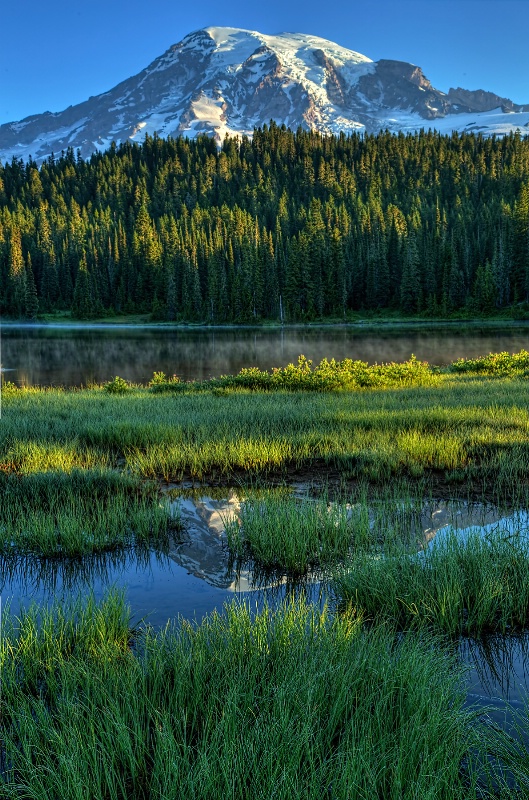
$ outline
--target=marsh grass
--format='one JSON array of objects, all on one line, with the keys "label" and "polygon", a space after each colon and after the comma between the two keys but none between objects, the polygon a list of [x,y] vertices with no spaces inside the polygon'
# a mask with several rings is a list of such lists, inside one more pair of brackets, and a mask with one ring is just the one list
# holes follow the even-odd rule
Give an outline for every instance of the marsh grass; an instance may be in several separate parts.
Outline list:
[{"label": "marsh grass", "polygon": [[455,660],[426,635],[397,642],[390,631],[362,629],[361,619],[331,618],[301,602],[253,614],[245,605],[233,604],[197,625],[182,622],[159,633],[136,631],[132,649],[129,622],[121,597],[113,595],[99,606],[92,601],[65,609],[56,606],[47,611],[30,609],[17,620],[6,615],[1,651],[3,686],[2,740],[4,751],[2,797],[41,800],[90,800],[194,797],[198,800],[264,798],[299,800],[386,798],[440,800],[476,797],[474,776],[461,776],[461,763],[479,742],[470,712],[463,710],[464,692]]},{"label": "marsh grass", "polygon": [[[149,388],[130,386],[115,378],[112,387],[70,391],[6,387],[0,431],[0,557],[13,567],[29,552],[34,566],[55,558],[86,564],[107,552],[116,556],[133,545],[164,547],[172,521],[155,485],[144,479],[226,481],[284,481],[302,475],[323,485],[360,486],[358,495],[310,502],[264,492],[249,497],[229,535],[234,557],[303,576],[310,567],[333,569],[344,559],[351,559],[337,577],[334,589],[350,613],[330,618],[300,598],[275,612],[234,605],[196,625],[182,622],[162,632],[133,631],[122,598],[113,594],[100,606],[91,599],[64,608],[30,609],[17,620],[6,614],[0,648],[2,797],[41,800],[128,800],[225,797],[329,800],[477,798],[476,774],[462,773],[461,764],[486,764],[489,743],[463,708],[464,692],[454,656],[436,634],[505,632],[529,626],[528,549],[521,537],[454,540],[416,554],[418,494],[432,485],[509,505],[529,505],[529,415],[524,367],[474,368],[437,373],[416,361],[373,369],[357,362],[313,365],[304,361],[271,374],[248,370],[236,376],[190,385],[158,375]],[[510,754],[521,770],[527,756],[521,748]]]},{"label": "marsh grass", "polygon": [[512,798],[524,798],[529,796],[529,740],[528,736],[529,726],[529,698],[525,700],[524,709],[513,714],[509,733],[501,731],[495,739],[494,757],[506,780],[502,781],[512,787],[511,794],[505,796]]},{"label": "marsh grass", "polygon": [[111,471],[74,471],[70,473],[52,472],[31,474],[26,476],[12,475],[0,476],[0,490],[2,494],[0,509],[0,554],[5,558],[29,554],[48,558],[85,556],[132,546],[167,545],[169,529],[178,523],[170,516],[168,506],[158,498],[157,486],[144,484],[132,477],[123,476]]},{"label": "marsh grass", "polygon": [[353,610],[376,622],[386,620],[403,630],[426,627],[454,636],[465,635],[482,635],[488,632],[506,633],[529,627],[529,539],[524,535],[498,531],[484,538],[479,532],[472,532],[463,538],[454,533],[447,538],[417,554],[406,553],[353,558],[347,568],[336,576],[334,586],[341,608]]},{"label": "marsh grass", "polygon": [[483,495],[496,502],[527,503],[529,494],[529,417],[526,379],[516,378],[497,379],[452,373],[438,376],[437,385],[333,392],[262,392],[236,391],[218,396],[213,391],[154,394],[147,388],[131,388],[123,394],[113,394],[97,389],[69,392],[58,390],[16,390],[4,396],[2,425],[0,429],[0,473],[28,474],[33,472],[116,467],[146,477],[172,481],[189,480],[236,482],[240,477],[285,480],[297,472],[338,481],[366,481],[380,486],[401,478],[441,485],[452,493]]},{"label": "marsh grass", "polygon": [[238,565],[249,563],[262,572],[284,572],[290,576],[301,576],[314,568],[328,572],[344,561],[353,552],[371,553],[383,547],[387,552],[392,546],[401,549],[404,545],[416,542],[420,523],[419,518],[424,501],[413,498],[405,484],[401,483],[391,489],[379,492],[376,498],[369,497],[366,488],[362,486],[347,500],[336,499],[331,501],[326,497],[297,497],[287,491],[279,489],[252,491],[246,494],[238,515],[226,520],[226,534],[231,556]]},{"label": "marsh grass", "polygon": [[351,512],[346,506],[338,504],[329,505],[325,499],[315,500],[297,500],[291,497],[283,497],[272,492],[258,499],[248,499],[242,504],[239,516],[226,524],[227,541],[232,555],[236,560],[244,561],[249,558],[265,570],[284,570],[291,574],[302,574],[312,567],[324,566],[344,558],[352,546],[355,536],[362,537],[368,533],[359,516],[353,521]]}]

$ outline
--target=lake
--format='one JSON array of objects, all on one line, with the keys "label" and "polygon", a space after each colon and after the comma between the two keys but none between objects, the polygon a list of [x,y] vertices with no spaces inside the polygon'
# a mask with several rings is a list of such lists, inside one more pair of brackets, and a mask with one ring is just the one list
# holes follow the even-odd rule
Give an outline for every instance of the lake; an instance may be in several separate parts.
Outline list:
[{"label": "lake", "polygon": [[512,323],[504,326],[450,324],[429,329],[422,326],[375,325],[294,327],[267,329],[229,328],[212,329],[117,326],[44,325],[32,326],[3,325],[1,332],[2,349],[0,359],[6,378],[20,385],[52,385],[77,386],[104,382],[118,375],[130,381],[144,383],[152,377],[154,371],[162,371],[169,375],[177,374],[182,380],[201,379],[236,373],[243,367],[256,366],[265,370],[295,362],[301,353],[318,364],[323,358],[360,359],[369,363],[407,360],[411,354],[434,365],[445,365],[460,357],[475,357],[492,352],[529,350],[529,323]]}]

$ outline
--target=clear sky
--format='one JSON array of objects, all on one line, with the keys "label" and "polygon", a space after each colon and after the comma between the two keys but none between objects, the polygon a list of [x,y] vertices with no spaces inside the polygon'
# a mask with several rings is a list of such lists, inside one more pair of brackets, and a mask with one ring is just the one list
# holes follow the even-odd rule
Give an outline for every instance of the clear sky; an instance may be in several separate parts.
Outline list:
[{"label": "clear sky", "polygon": [[0,123],[17,120],[34,113],[58,111],[107,90],[139,71],[189,32],[210,25],[246,28],[270,34],[286,31],[316,34],[377,60],[383,57],[417,63],[436,88],[446,92],[452,85],[472,89],[483,88],[522,103],[529,103],[529,0],[320,0],[179,0],[91,0],[85,3],[78,0],[5,0],[1,16],[2,34],[0,48]]}]

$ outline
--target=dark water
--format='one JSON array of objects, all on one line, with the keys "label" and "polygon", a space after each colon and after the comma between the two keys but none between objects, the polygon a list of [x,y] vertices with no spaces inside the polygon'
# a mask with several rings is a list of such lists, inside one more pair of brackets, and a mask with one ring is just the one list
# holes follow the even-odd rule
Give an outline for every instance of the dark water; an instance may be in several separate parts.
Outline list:
[{"label": "dark water", "polygon": [[112,588],[124,591],[126,602],[131,607],[132,624],[137,626],[142,620],[158,628],[164,627],[168,620],[180,614],[186,618],[199,620],[212,610],[233,597],[233,593],[218,588],[196,578],[166,555],[150,551],[142,553],[132,552],[115,557],[85,559],[81,562],[44,562],[28,559],[16,565],[0,563],[0,582],[2,602],[15,615],[32,604],[47,605],[55,601],[66,601],[69,597],[83,596],[92,591],[99,601]]},{"label": "dark water", "polygon": [[499,351],[517,352],[521,349],[529,349],[529,324],[513,323],[500,329],[473,327],[462,328],[457,324],[431,330],[380,326],[362,330],[362,326],[270,329],[180,329],[103,326],[97,327],[33,326],[19,327],[4,325],[1,331],[1,362],[6,378],[22,385],[53,385],[76,386],[104,382],[117,375],[134,382],[147,382],[157,370],[189,380],[236,373],[243,367],[255,366],[266,369],[296,361],[300,353],[317,363],[324,358],[352,358],[369,362],[404,361],[412,354],[435,365],[444,365],[460,357],[473,357]]}]

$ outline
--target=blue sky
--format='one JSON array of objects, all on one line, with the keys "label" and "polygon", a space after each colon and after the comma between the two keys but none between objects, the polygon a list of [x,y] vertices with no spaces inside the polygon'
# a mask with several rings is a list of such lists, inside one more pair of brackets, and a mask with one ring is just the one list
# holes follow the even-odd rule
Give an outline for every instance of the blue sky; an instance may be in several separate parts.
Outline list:
[{"label": "blue sky", "polygon": [[2,43],[0,47],[0,123],[17,120],[34,113],[57,111],[107,90],[144,67],[192,30],[210,25],[240,27],[271,33],[294,31],[322,36],[376,60],[385,57],[419,64],[436,88],[446,91],[453,85],[470,89],[483,88],[529,104],[529,0],[342,0],[290,2],[283,0],[233,0],[229,2],[157,0],[150,5],[147,0],[92,0],[87,3],[58,0],[7,0],[2,9]]}]

